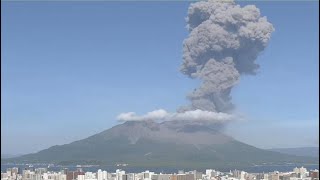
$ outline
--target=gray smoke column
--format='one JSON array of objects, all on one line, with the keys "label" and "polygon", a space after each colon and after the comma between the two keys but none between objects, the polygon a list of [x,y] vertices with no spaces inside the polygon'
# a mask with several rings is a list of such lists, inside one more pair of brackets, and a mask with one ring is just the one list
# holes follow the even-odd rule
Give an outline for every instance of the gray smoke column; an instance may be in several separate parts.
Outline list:
[{"label": "gray smoke column", "polygon": [[198,2],[191,4],[188,10],[187,27],[189,31],[189,36],[183,41],[183,63],[181,67],[181,72],[187,75],[191,78],[196,78],[201,80],[202,84],[187,97],[191,100],[191,106],[180,108],[180,111],[201,110],[219,112],[229,112],[233,107],[230,94],[232,89],[239,81],[240,75],[245,74],[249,74],[254,75],[259,66],[255,62],[259,53],[265,49],[274,29],[271,23],[268,22],[266,17],[261,17],[259,9],[252,5],[241,7],[232,1],[218,1],[210,0]]},{"label": "gray smoke column", "polygon": [[189,36],[183,41],[183,63],[181,66],[181,72],[192,78],[200,79],[202,83],[188,97],[191,101],[191,105],[186,107],[181,107],[177,112],[171,113],[161,109],[155,110],[142,115],[138,115],[134,112],[121,113],[116,117],[120,121],[145,121],[149,120],[166,121],[177,121],[186,123],[193,122],[198,122],[212,127],[219,128],[223,127],[227,122],[244,119],[232,111],[233,107],[230,94],[232,89],[239,81],[241,74],[248,74],[254,75],[259,67],[255,62],[258,56],[266,47],[274,29],[271,23],[268,22],[266,17],[261,17],[259,9],[252,5],[241,7],[232,1],[224,1],[210,0],[198,2],[191,4],[188,10],[187,27],[189,31]]}]

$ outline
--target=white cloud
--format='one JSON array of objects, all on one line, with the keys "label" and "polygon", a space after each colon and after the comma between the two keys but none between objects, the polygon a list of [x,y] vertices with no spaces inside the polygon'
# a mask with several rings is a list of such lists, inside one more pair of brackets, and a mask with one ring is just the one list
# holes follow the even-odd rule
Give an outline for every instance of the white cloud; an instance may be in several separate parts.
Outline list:
[{"label": "white cloud", "polygon": [[165,121],[173,121],[177,120],[179,121],[183,120],[190,121],[210,121],[223,122],[230,121],[234,119],[235,119],[234,115],[220,112],[215,112],[199,110],[199,109],[195,110],[187,111],[179,113],[170,113],[162,109],[157,110],[153,111],[147,113],[143,115],[138,115],[134,112],[132,112],[122,113],[117,116],[117,120],[120,121],[142,121],[146,120]]},{"label": "white cloud", "polygon": [[120,121],[135,121],[152,120],[161,120],[167,117],[168,115],[168,114],[165,110],[161,109],[153,111],[147,113],[144,115],[137,115],[135,114],[137,113],[133,112],[122,113],[117,116],[117,119]]}]

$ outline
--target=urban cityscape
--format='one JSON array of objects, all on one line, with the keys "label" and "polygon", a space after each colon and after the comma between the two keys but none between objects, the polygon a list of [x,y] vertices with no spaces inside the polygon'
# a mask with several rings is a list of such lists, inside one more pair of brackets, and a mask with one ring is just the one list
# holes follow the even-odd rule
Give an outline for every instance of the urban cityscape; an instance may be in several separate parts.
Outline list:
[{"label": "urban cityscape", "polygon": [[319,180],[319,172],[317,169],[309,170],[303,167],[297,168],[299,167],[294,168],[291,172],[283,172],[275,171],[271,172],[255,173],[251,173],[239,170],[231,170],[228,172],[222,172],[212,169],[206,169],[205,172],[191,171],[186,171],[180,170],[176,173],[170,174],[157,173],[147,170],[143,172],[137,173],[132,173],[119,169],[114,172],[109,172],[100,169],[96,172],[84,171],[81,167],[74,171],[70,171],[66,168],[65,168],[58,172],[50,171],[46,168],[27,168],[23,169],[16,167],[11,168],[7,168],[5,172],[1,172],[1,180]]}]

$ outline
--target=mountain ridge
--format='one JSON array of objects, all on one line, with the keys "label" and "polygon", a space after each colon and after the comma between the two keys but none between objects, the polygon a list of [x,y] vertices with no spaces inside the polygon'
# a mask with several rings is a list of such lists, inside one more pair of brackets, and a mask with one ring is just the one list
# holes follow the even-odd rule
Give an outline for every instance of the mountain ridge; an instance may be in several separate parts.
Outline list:
[{"label": "mountain ridge", "polygon": [[36,153],[24,155],[20,157],[1,160],[4,162],[25,162],[32,163],[36,162],[49,163],[53,163],[65,165],[70,164],[94,164],[113,165],[117,163],[126,163],[131,166],[152,167],[185,167],[189,168],[208,167],[227,167],[234,168],[238,167],[269,163],[273,164],[286,163],[319,163],[312,158],[289,155],[260,149],[250,145],[241,142],[223,133],[219,124],[214,124],[206,122],[193,122],[179,121],[163,122],[159,123],[151,121],[140,121],[138,122],[126,122],[113,127],[84,139],[67,144],[53,146]]}]

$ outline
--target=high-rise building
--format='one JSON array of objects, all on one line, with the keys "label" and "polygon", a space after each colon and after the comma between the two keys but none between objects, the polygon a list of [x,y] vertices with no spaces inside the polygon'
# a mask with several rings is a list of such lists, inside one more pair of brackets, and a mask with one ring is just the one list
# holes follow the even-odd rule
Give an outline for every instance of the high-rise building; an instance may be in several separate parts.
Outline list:
[{"label": "high-rise building", "polygon": [[195,176],[197,175],[193,174],[186,174],[186,180],[195,180]]},{"label": "high-rise building", "polygon": [[[194,171],[195,180],[203,179],[202,178],[202,172]],[[215,172],[214,170],[212,173],[213,177],[215,173]]]},{"label": "high-rise building", "polygon": [[233,170],[235,171],[232,171],[232,176],[235,178],[240,179],[241,175],[241,171],[237,170]]},{"label": "high-rise building", "polygon": [[312,180],[319,180],[319,171],[317,170],[310,170],[310,172],[309,176],[310,176]]},{"label": "high-rise building", "polygon": [[299,178],[302,178],[307,177],[307,169],[303,167],[299,168],[295,167],[293,170],[294,173],[298,175]]},{"label": "high-rise building", "polygon": [[63,170],[63,174],[67,175],[68,173],[68,168],[64,168]]},{"label": "high-rise building", "polygon": [[108,179],[108,175],[107,171],[103,171],[102,174],[102,176],[103,180],[107,180]]},{"label": "high-rise building", "polygon": [[77,180],[85,180],[85,175],[78,175],[77,178]]},{"label": "high-rise building", "polygon": [[152,176],[157,176],[157,180],[171,180],[171,174],[160,174],[158,175],[154,175]]},{"label": "high-rise building", "polygon": [[80,175],[85,175],[85,173],[83,172],[73,171],[71,171],[67,173],[66,179],[69,180],[76,180],[79,174]]},{"label": "high-rise building", "polygon": [[41,174],[39,175],[46,173],[47,171],[47,169],[45,168],[36,168],[35,171],[36,174]]},{"label": "high-rise building", "polygon": [[116,180],[122,180],[122,175],[126,174],[125,173],[125,171],[118,169],[116,171]]},{"label": "high-rise building", "polygon": [[35,179],[33,180],[42,180],[42,175],[40,174],[35,174]]},{"label": "high-rise building", "polygon": [[18,174],[19,172],[19,168],[17,167],[13,167],[11,170],[12,174]]},{"label": "high-rise building", "polygon": [[127,179],[130,180],[135,180],[136,178],[135,179],[135,174],[134,173],[130,173],[128,174],[127,175]]},{"label": "high-rise building", "polygon": [[268,175],[268,180],[279,180],[279,173],[277,172],[275,172]]},{"label": "high-rise building", "polygon": [[101,169],[100,168],[97,172],[97,180],[103,180],[103,174]]},{"label": "high-rise building", "polygon": [[188,180],[186,178],[186,174],[177,174],[177,180]]},{"label": "high-rise building", "polygon": [[151,180],[158,180],[159,176],[158,174],[155,174],[151,175]]},{"label": "high-rise building", "polygon": [[125,174],[122,175],[122,180],[128,180],[128,176]]},{"label": "high-rise building", "polygon": [[1,180],[6,179],[8,178],[8,174],[6,173],[1,173]]}]

